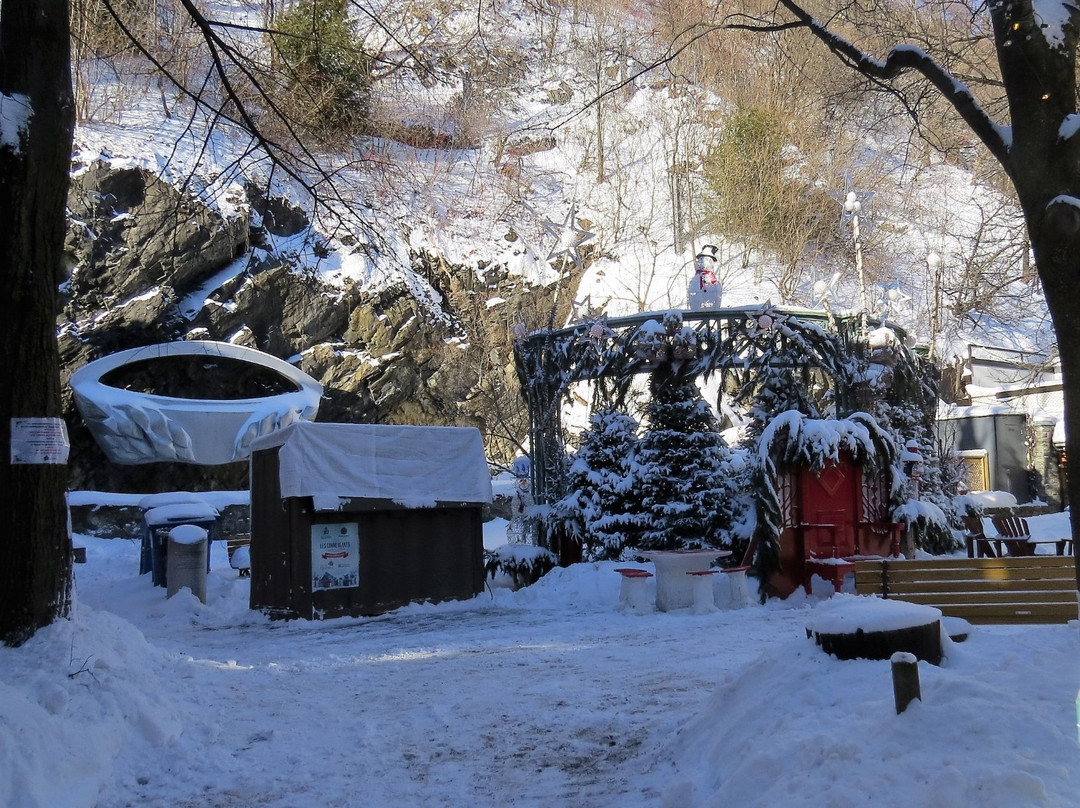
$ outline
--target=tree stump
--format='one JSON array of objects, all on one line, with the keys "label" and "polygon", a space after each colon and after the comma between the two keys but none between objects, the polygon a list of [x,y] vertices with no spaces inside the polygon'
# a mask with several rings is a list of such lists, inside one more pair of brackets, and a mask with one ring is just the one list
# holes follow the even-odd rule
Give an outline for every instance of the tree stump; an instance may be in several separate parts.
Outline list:
[{"label": "tree stump", "polygon": [[806,628],[808,638],[812,638],[826,652],[842,660],[855,659],[888,660],[896,652],[907,652],[919,659],[935,665],[939,664],[943,656],[941,641],[941,612],[936,608],[874,597],[838,595],[816,609]]}]

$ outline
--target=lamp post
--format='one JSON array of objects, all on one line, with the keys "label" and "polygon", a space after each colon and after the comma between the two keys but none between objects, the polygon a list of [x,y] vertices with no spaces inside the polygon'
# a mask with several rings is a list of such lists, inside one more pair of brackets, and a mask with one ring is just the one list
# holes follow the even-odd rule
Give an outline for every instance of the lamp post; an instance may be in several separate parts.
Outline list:
[{"label": "lamp post", "polygon": [[842,224],[851,223],[855,256],[855,263],[860,289],[862,311],[860,321],[862,335],[865,337],[867,330],[868,306],[866,280],[863,265],[861,245],[861,218],[864,213],[864,207],[874,196],[874,192],[863,192],[855,190],[852,186],[851,177],[846,177],[846,190],[842,192],[828,192],[831,197],[842,204]]},{"label": "lamp post", "polygon": [[917,441],[910,438],[906,443],[904,449],[901,453],[901,459],[905,472],[912,484],[911,496],[916,500],[920,498],[919,482],[925,470],[920,447]]},{"label": "lamp post", "polygon": [[847,192],[844,203],[845,218],[851,221],[852,227],[856,271],[860,287],[861,305],[860,325],[864,336],[867,330],[867,312],[868,306],[866,284],[861,251],[860,216],[862,209],[862,203],[857,193],[853,190]]},{"label": "lamp post", "polygon": [[927,256],[926,261],[931,276],[933,287],[932,302],[930,312],[930,325],[929,358],[932,362],[935,357],[935,348],[936,336],[939,326],[940,288],[942,257],[932,250]]}]

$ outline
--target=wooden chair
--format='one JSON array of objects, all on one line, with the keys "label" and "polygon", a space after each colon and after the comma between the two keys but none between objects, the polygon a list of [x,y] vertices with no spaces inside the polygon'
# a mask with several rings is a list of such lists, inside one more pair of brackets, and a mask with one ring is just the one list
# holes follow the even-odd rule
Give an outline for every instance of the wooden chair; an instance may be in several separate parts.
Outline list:
[{"label": "wooden chair", "polygon": [[1016,516],[1006,515],[994,517],[992,521],[999,535],[1004,542],[1010,555],[1021,556],[1035,555],[1037,544],[1051,544],[1055,546],[1056,555],[1072,555],[1072,538],[1032,540],[1029,526],[1025,518]]},{"label": "wooden chair", "polygon": [[994,542],[985,535],[982,518],[978,516],[966,516],[964,519],[967,554],[969,558],[998,557],[1001,553],[1000,542],[997,542],[998,548],[996,553],[994,547]]},{"label": "wooden chair", "polygon": [[1035,545],[1030,542],[1030,530],[1026,519],[1017,516],[1007,515],[999,515],[992,518],[992,522],[996,531],[1003,541],[1009,555],[1016,556],[1035,555]]}]

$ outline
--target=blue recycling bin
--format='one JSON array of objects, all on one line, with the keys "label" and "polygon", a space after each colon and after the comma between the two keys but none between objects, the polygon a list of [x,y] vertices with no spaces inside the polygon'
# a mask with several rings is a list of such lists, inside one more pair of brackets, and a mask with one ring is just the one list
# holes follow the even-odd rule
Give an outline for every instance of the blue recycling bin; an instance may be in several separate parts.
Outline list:
[{"label": "blue recycling bin", "polygon": [[[144,516],[150,510],[167,505],[180,504],[196,504],[203,505],[207,504],[197,493],[184,491],[173,491],[146,495],[139,500],[138,505]],[[139,575],[152,572],[153,565],[152,558],[152,536],[144,518],[142,526]]]},{"label": "blue recycling bin", "polygon": [[167,551],[168,533],[175,526],[185,524],[195,525],[207,531],[207,571],[210,571],[210,549],[218,514],[218,510],[205,501],[194,500],[161,505],[146,510],[143,515],[143,531],[140,558],[140,574],[151,572],[153,585],[167,587]]}]

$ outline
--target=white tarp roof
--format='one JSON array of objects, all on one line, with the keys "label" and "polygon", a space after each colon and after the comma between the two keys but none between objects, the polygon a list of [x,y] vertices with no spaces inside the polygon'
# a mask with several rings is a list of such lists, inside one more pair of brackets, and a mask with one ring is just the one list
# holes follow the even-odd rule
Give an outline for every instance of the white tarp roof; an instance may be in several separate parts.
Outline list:
[{"label": "white tarp roof", "polygon": [[280,430],[257,439],[252,445],[252,452],[279,447],[278,460],[281,495],[285,498],[311,496],[316,510],[338,510],[341,498],[388,499],[408,507],[432,507],[439,503],[489,503],[492,496],[491,482],[480,432],[474,428],[296,422]]}]

